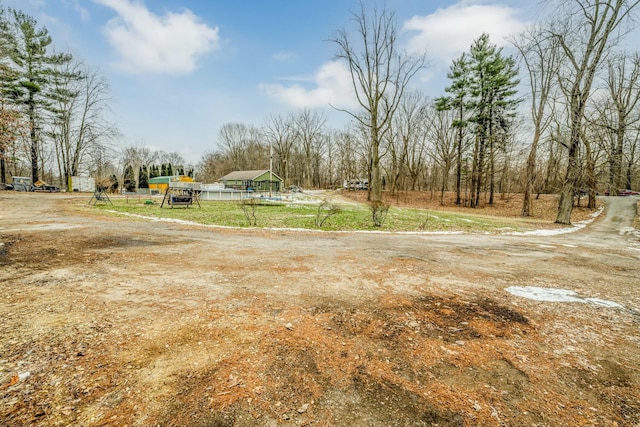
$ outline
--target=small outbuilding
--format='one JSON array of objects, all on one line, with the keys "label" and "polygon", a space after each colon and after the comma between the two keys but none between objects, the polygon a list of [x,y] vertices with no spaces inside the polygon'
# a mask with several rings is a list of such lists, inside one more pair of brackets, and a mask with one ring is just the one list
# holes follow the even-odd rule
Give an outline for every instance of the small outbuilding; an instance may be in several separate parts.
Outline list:
[{"label": "small outbuilding", "polygon": [[165,193],[170,183],[175,182],[193,182],[193,180],[190,176],[179,175],[177,176],[165,176],[155,177],[148,180],[148,184],[149,190],[152,194],[155,193],[161,194]]},{"label": "small outbuilding", "polygon": [[224,184],[225,188],[232,189],[250,191],[268,191],[281,192],[283,185],[283,180],[274,172],[267,170],[252,170],[248,171],[234,171],[220,178],[219,181]]}]

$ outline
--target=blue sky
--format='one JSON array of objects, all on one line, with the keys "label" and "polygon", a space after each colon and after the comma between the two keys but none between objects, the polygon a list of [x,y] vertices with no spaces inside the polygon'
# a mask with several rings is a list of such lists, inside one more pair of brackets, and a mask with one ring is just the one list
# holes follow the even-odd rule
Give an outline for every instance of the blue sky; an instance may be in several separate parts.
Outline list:
[{"label": "blue sky", "polygon": [[[122,133],[121,145],[141,144],[169,152],[178,152],[190,163],[197,163],[204,152],[215,149],[218,129],[226,122],[241,122],[260,126],[270,114],[286,114],[304,107],[320,109],[327,116],[329,125],[340,128],[348,119],[345,114],[333,110],[328,103],[347,108],[352,102],[345,66],[332,60],[337,49],[328,39],[340,28],[351,29],[351,11],[358,10],[359,2],[351,0],[0,0],[1,5],[22,10],[48,29],[57,50],[70,52],[101,72],[111,84],[113,118]],[[386,6],[397,14],[402,47],[411,51],[426,51],[430,66],[416,78],[414,85],[432,97],[441,95],[447,83],[446,74],[452,59],[458,57],[483,32],[488,32],[494,44],[505,45],[505,36],[521,31],[530,19],[536,1],[476,1],[386,0]],[[364,0],[366,7],[373,6],[374,0]]]}]

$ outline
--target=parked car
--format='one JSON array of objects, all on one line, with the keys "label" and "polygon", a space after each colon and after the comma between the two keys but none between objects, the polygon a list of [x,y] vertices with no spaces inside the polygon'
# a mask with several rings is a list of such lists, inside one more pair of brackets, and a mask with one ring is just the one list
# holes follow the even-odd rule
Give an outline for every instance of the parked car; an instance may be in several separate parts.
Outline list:
[{"label": "parked car", "polygon": [[45,184],[40,186],[35,186],[33,187],[33,191],[38,192],[60,192],[60,188],[56,186],[52,185]]},{"label": "parked car", "polygon": [[32,186],[33,188],[32,182],[30,177],[26,177],[14,176],[12,178],[12,182],[13,190],[18,191],[26,191],[24,192],[32,191]]}]

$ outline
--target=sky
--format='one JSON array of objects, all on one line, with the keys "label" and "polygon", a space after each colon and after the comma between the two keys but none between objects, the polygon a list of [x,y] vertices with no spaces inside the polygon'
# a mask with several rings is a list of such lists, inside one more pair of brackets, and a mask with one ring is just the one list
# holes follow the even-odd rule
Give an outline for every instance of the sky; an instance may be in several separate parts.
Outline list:
[{"label": "sky", "polygon": [[[1,0],[0,5],[21,10],[36,19],[38,25],[46,27],[58,51],[69,52],[105,76],[110,85],[113,119],[121,133],[120,145],[144,145],[156,150],[179,153],[189,164],[197,164],[205,152],[215,150],[218,131],[224,123],[237,122],[261,126],[269,116],[294,112],[304,108],[319,109],[327,119],[327,125],[338,128],[345,126],[349,116],[331,107],[353,108],[349,75],[344,64],[335,60],[337,46],[328,40],[340,29],[353,30],[352,14],[361,6],[356,0]],[[386,0],[386,7],[396,13],[400,47],[410,52],[426,53],[428,65],[414,80],[413,85],[431,97],[441,96],[447,83],[446,75],[452,60],[460,56],[485,31],[497,46],[509,46],[505,38],[521,31],[531,22],[536,2],[523,0],[482,1],[408,0]],[[373,7],[375,0],[362,0],[366,8]]]}]

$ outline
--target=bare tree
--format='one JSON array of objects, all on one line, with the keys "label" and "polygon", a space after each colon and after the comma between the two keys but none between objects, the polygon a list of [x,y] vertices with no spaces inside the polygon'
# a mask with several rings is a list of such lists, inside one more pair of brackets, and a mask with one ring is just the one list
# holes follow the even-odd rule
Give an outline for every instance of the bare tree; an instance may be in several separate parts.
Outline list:
[{"label": "bare tree", "polygon": [[416,148],[421,146],[424,140],[424,135],[423,131],[426,108],[426,100],[423,94],[417,91],[409,91],[404,96],[392,121],[392,132],[387,133],[385,140],[386,144],[386,150],[390,155],[390,166],[386,175],[388,178],[392,192],[401,189],[406,189],[406,179],[409,175],[408,165],[410,160],[409,158],[411,154],[415,154]]},{"label": "bare tree", "polygon": [[52,118],[48,134],[53,140],[60,173],[61,185],[68,185],[70,177],[78,175],[85,159],[92,150],[113,140],[117,133],[115,126],[107,120],[109,95],[107,82],[97,71],[87,67],[79,61],[70,61],[59,66],[58,72],[53,75],[52,82],[51,104],[49,108],[52,112]]},{"label": "bare tree", "polygon": [[610,163],[608,184],[611,195],[618,195],[618,190],[623,187],[624,180],[623,171],[625,141],[628,137],[629,132],[640,120],[640,115],[632,114],[639,104],[640,98],[640,55],[636,53],[630,57],[625,54],[616,55],[608,61],[608,73],[606,81],[610,96],[610,104],[609,108],[611,119],[607,126],[614,135],[611,144],[609,154]]},{"label": "bare tree", "polygon": [[115,148],[112,146],[106,146],[100,145],[92,148],[89,153],[91,160],[89,174],[95,178],[96,186],[106,190],[116,187],[114,184],[120,184],[120,176],[122,175],[117,166],[113,161],[113,159],[117,159],[117,154]]},{"label": "bare tree", "polygon": [[338,175],[344,180],[348,180],[360,177],[363,172],[358,166],[358,158],[360,157],[358,151],[358,145],[355,137],[350,131],[343,131],[337,133],[334,139],[337,151],[338,159]]},{"label": "bare tree", "polygon": [[629,138],[628,144],[628,148],[626,152],[626,167],[627,165],[626,173],[625,188],[636,188],[640,187],[640,183],[637,182],[637,172],[640,161],[638,157],[640,154],[639,146],[640,134],[640,129],[636,128],[631,138]]},{"label": "bare tree", "polygon": [[413,143],[409,144],[407,156],[405,161],[409,182],[408,187],[412,190],[416,190],[419,178],[425,167],[427,159],[427,153],[429,148],[427,139],[429,118],[434,111],[432,106],[428,105],[421,107],[419,124],[415,131]]},{"label": "bare tree", "polygon": [[570,120],[570,133],[568,143],[568,162],[559,202],[556,222],[562,224],[570,224],[574,195],[580,174],[578,160],[586,105],[590,98],[595,75],[610,49],[620,37],[623,24],[629,20],[640,0],[572,0],[555,3],[564,10],[564,19],[551,26],[549,34],[557,39],[566,59],[567,66],[561,71],[560,82],[566,94]]},{"label": "bare tree", "polygon": [[345,61],[348,65],[356,98],[362,110],[356,112],[338,108],[347,113],[368,130],[371,145],[371,192],[373,201],[380,202],[382,185],[380,161],[381,161],[380,145],[386,134],[390,129],[391,120],[411,79],[425,64],[424,56],[411,56],[399,50],[395,14],[387,9],[378,10],[376,6],[370,14],[365,10],[364,1],[360,1],[360,12],[353,14],[357,37],[357,43],[346,30],[339,30],[331,40],[338,46],[337,58]]},{"label": "bare tree", "polygon": [[4,96],[0,96],[0,183],[7,183],[7,172],[15,171],[15,156],[11,154],[15,152],[15,147],[17,140],[26,136],[28,128],[28,124],[18,110],[9,103],[5,102]]},{"label": "bare tree", "polygon": [[285,117],[278,115],[269,115],[265,121],[263,133],[276,155],[278,161],[277,170],[281,173],[284,180],[284,187],[288,186],[289,182],[289,165],[295,141],[294,137],[293,120],[293,116]]},{"label": "bare tree", "polygon": [[339,133],[336,129],[331,129],[325,133],[325,161],[323,179],[323,187],[328,188],[335,187],[337,178],[336,169],[336,164],[335,160],[338,149],[336,141],[339,139]]},{"label": "bare tree", "polygon": [[530,89],[530,103],[533,132],[532,140],[526,166],[522,216],[526,217],[532,215],[531,202],[531,196],[536,178],[536,161],[538,148],[541,139],[551,123],[551,116],[549,112],[553,107],[552,93],[559,66],[559,44],[557,38],[546,36],[540,28],[532,27],[511,42],[519,52],[527,70]]},{"label": "bare tree", "polygon": [[430,145],[429,155],[440,168],[441,172],[440,204],[444,206],[444,195],[447,190],[449,177],[452,165],[456,158],[457,148],[457,137],[458,129],[452,125],[457,116],[457,112],[452,110],[441,110],[432,105],[428,118],[427,133]]},{"label": "bare tree", "polygon": [[246,162],[245,159],[248,136],[248,130],[247,126],[241,123],[226,123],[219,129],[218,136],[218,145],[221,151],[229,157],[232,163],[233,168],[237,170],[241,170]]},{"label": "bare tree", "polygon": [[210,151],[203,154],[201,159],[197,166],[197,180],[205,182],[214,182],[233,169],[229,165],[229,160],[220,152]]},{"label": "bare tree", "polygon": [[323,135],[326,119],[323,114],[304,108],[294,115],[292,120],[293,124],[295,139],[303,157],[302,179],[304,187],[319,186],[319,160],[323,151],[324,135]]},{"label": "bare tree", "polygon": [[166,163],[171,165],[174,170],[183,170],[184,171],[186,163],[182,155],[176,152],[170,152],[168,153],[162,153],[162,155],[157,156],[156,161],[160,161],[162,163]]}]

